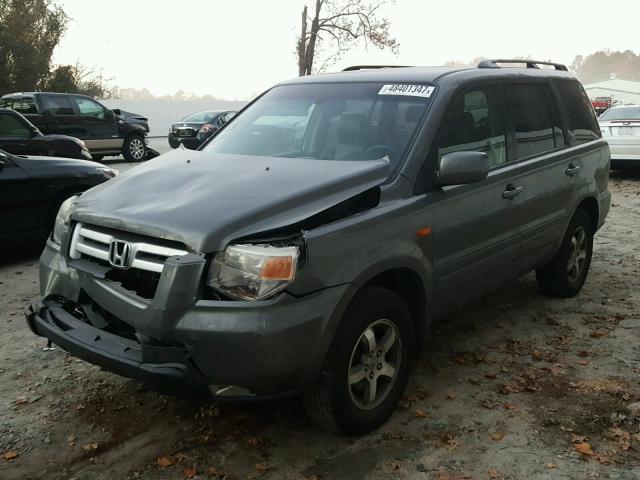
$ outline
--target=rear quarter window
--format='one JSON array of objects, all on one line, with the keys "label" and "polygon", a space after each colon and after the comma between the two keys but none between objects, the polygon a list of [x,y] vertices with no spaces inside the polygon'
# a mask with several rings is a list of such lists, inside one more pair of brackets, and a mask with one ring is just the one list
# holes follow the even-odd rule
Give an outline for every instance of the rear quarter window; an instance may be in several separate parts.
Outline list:
[{"label": "rear quarter window", "polygon": [[567,125],[566,126],[569,136],[573,144],[580,144],[595,140],[601,137],[601,132],[591,104],[586,93],[579,82],[572,80],[559,80],[555,82],[557,88],[564,107]]},{"label": "rear quarter window", "polygon": [[13,109],[18,112],[22,114],[33,114],[38,113],[34,97],[30,96],[21,96],[23,97],[16,98],[13,103]]}]

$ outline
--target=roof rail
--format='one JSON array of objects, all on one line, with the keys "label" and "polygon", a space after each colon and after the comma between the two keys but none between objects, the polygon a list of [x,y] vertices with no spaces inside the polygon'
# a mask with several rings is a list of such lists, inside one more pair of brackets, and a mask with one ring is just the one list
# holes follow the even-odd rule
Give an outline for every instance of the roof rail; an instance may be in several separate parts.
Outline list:
[{"label": "roof rail", "polygon": [[354,66],[350,66],[342,70],[343,72],[350,71],[355,71],[369,69],[373,69],[396,68],[405,68],[409,66],[399,65],[356,65]]},{"label": "roof rail", "polygon": [[528,59],[488,59],[480,62],[477,66],[479,68],[502,68],[497,64],[501,63],[512,64],[526,64],[526,68],[538,69],[540,67],[537,65],[549,65],[555,67],[555,70],[562,71],[568,71],[568,68],[563,64],[541,61],[532,60]]}]

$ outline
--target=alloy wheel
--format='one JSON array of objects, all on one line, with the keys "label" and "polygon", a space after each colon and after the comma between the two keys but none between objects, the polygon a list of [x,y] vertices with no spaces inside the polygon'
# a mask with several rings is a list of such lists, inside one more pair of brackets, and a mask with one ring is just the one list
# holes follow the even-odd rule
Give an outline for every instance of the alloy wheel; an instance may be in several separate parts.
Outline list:
[{"label": "alloy wheel", "polygon": [[132,157],[136,160],[142,160],[144,156],[145,152],[145,146],[142,140],[138,138],[135,138],[130,141],[129,146],[129,150]]},{"label": "alloy wheel", "polygon": [[398,329],[392,322],[386,319],[378,319],[370,324],[361,335],[353,349],[349,364],[348,379],[348,386],[351,399],[356,406],[363,410],[370,410],[378,406],[386,399],[393,387],[398,376],[402,354],[402,344]]},{"label": "alloy wheel", "polygon": [[571,238],[569,257],[567,263],[567,273],[570,280],[575,281],[579,278],[582,271],[583,271],[587,255],[587,234],[584,227],[580,226],[574,232]]}]

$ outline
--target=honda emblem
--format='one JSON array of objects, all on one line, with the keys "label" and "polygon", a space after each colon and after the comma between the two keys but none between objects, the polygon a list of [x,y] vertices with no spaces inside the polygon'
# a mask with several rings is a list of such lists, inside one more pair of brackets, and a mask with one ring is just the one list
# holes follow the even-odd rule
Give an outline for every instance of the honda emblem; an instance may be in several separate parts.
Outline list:
[{"label": "honda emblem", "polygon": [[117,268],[126,269],[130,267],[132,259],[132,247],[129,242],[117,240],[113,240],[110,245],[109,256],[109,261],[111,265]]}]

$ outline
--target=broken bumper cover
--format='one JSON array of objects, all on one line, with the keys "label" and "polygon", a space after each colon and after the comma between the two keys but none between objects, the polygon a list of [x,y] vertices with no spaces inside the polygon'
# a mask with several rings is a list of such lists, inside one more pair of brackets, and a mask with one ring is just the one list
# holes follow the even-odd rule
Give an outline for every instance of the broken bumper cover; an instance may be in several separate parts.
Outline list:
[{"label": "broken bumper cover", "polygon": [[[204,392],[202,376],[187,364],[188,352],[177,347],[158,347],[142,344],[98,329],[82,321],[64,310],[59,300],[51,299],[45,302],[38,300],[31,303],[25,309],[25,315],[29,328],[37,335],[45,337],[71,354],[114,373],[137,380],[154,390],[172,394],[187,395]],[[156,358],[157,363],[143,360],[146,358]]]},{"label": "broken bumper cover", "polygon": [[[224,396],[242,396],[271,397],[298,393],[317,377],[338,322],[355,289],[354,285],[346,284],[324,289],[298,297],[285,292],[271,299],[256,302],[204,300],[197,298],[203,272],[204,258],[192,255],[167,259],[154,299],[150,301],[141,301],[108,280],[70,266],[57,248],[49,242],[40,259],[41,300],[26,308],[26,317],[31,329],[74,355],[121,375],[139,380],[151,389],[172,393],[176,390],[207,387],[215,394],[229,386],[240,387],[226,390]],[[96,327],[81,314],[73,315],[76,306],[82,310],[87,300],[128,325],[135,331],[135,338],[117,335]]]}]

